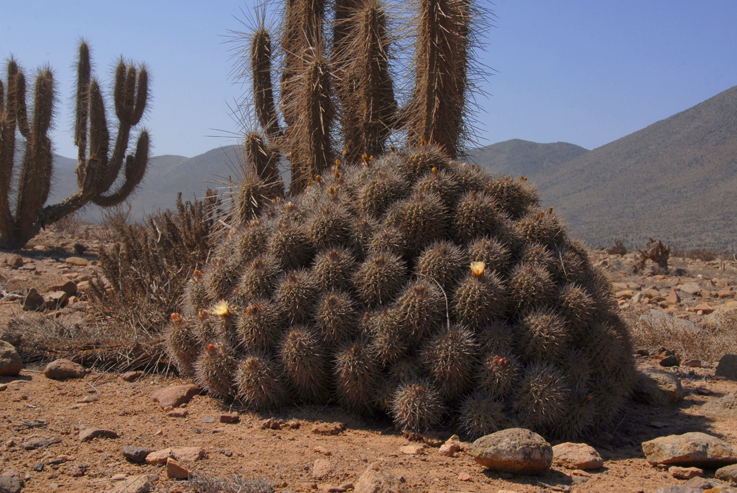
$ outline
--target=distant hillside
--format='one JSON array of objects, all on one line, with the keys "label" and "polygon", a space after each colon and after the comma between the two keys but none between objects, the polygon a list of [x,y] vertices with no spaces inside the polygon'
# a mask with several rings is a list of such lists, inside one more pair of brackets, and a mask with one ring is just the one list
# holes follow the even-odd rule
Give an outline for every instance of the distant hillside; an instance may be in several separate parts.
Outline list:
[{"label": "distant hillside", "polygon": [[[185,200],[204,197],[207,188],[218,188],[218,182],[225,182],[229,176],[237,176],[233,170],[237,168],[239,147],[231,146],[210,150],[202,155],[191,158],[173,155],[165,155],[152,158],[142,184],[137,190],[131,203],[132,207],[131,216],[136,221],[156,211],[175,208],[176,194],[181,191]],[[47,203],[54,203],[64,199],[77,190],[75,168],[77,162],[60,156],[55,156],[55,177],[50,198]],[[101,217],[101,208],[90,206],[80,213],[85,220],[96,221]]]},{"label": "distant hillside", "polygon": [[537,181],[537,176],[544,172],[556,169],[562,164],[584,154],[589,151],[573,144],[560,142],[543,144],[515,139],[468,151],[468,161],[482,164],[494,172],[500,174],[510,174],[516,176],[526,176],[533,182]]},{"label": "distant hillside", "polygon": [[536,177],[544,206],[552,205],[566,221],[572,234],[585,240],[591,245],[611,245],[615,237],[624,238],[629,245],[641,247],[649,236],[686,249],[702,247],[718,250],[737,251],[737,123],[737,87],[733,87],[700,104],[611,143],[586,153],[556,168],[548,168]]},{"label": "distant hillside", "polygon": [[[616,141],[591,151],[568,143],[541,144],[519,140],[512,140],[470,151],[467,160],[486,166],[495,173],[527,177],[539,188],[543,207],[553,206],[567,224],[572,236],[584,239],[590,245],[612,245],[615,238],[623,238],[627,247],[642,247],[649,236],[684,249],[704,247],[716,250],[737,251],[737,101],[737,86],[689,109]],[[133,201],[133,218],[137,219],[161,209],[174,208],[177,192],[181,191],[185,199],[204,196],[206,190],[237,176],[240,148],[229,145],[192,158],[177,156],[160,156],[153,158],[146,176]],[[73,160],[57,157],[57,166],[51,200],[59,202],[77,189]],[[100,217],[100,208],[90,207],[84,211],[84,217],[92,221]]]}]

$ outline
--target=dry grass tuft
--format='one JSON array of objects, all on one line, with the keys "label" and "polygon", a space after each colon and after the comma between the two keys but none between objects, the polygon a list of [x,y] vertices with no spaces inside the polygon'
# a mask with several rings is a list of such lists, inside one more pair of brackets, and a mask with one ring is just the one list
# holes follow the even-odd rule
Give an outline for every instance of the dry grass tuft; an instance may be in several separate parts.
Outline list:
[{"label": "dry grass tuft", "polygon": [[269,483],[262,479],[254,480],[242,478],[239,476],[235,475],[225,479],[210,476],[205,474],[195,473],[189,480],[189,484],[195,493],[272,493],[276,491]]},{"label": "dry grass tuft", "polygon": [[645,349],[651,352],[664,348],[674,351],[681,360],[691,358],[697,359],[709,363],[717,363],[724,354],[737,354],[737,312],[733,311],[720,318],[715,326],[697,327],[688,322],[669,317],[655,318],[640,318],[631,312],[623,314],[628,326],[635,349]]}]

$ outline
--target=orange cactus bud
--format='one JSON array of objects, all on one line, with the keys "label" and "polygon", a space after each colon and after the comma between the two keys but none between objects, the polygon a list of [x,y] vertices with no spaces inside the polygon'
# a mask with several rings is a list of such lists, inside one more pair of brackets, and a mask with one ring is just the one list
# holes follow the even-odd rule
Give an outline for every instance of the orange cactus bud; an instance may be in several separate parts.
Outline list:
[{"label": "orange cactus bud", "polygon": [[212,344],[208,344],[206,348],[206,350],[208,353],[214,350],[215,349],[215,345]]},{"label": "orange cactus bud", "polygon": [[438,167],[433,167],[431,170],[434,175],[436,175],[438,171],[437,168]]},{"label": "orange cactus bud", "polygon": [[170,316],[173,323],[179,323],[183,321],[183,317],[178,313],[175,312],[170,315]]}]

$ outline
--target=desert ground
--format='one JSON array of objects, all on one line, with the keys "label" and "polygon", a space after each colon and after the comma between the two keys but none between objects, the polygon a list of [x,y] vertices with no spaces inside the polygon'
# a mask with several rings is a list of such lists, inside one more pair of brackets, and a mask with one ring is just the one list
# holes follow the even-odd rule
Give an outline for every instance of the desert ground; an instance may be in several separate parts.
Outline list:
[{"label": "desert ground", "polygon": [[[395,430],[389,419],[358,417],[335,407],[300,406],[262,415],[227,406],[203,394],[178,407],[163,407],[151,397],[158,390],[189,383],[170,371],[133,373],[118,361],[114,372],[64,347],[42,359],[16,338],[21,355],[35,355],[18,376],[0,376],[0,474],[21,481],[24,492],[73,491],[123,491],[127,481],[145,474],[159,492],[231,491],[352,491],[363,472],[372,467],[397,477],[400,490],[418,492],[534,492],[545,491],[654,493],[658,488],[687,484],[665,466],[651,466],[646,460],[640,443],[662,436],[698,431],[716,436],[737,447],[737,420],[703,413],[702,406],[737,390],[737,382],[714,374],[721,355],[737,351],[737,345],[726,331],[737,283],[737,260],[719,259],[709,261],[672,257],[666,274],[652,268],[633,274],[634,254],[617,255],[594,249],[590,255],[608,272],[623,316],[632,324],[638,369],[657,368],[679,377],[686,398],[676,404],[659,406],[631,400],[613,426],[583,440],[594,447],[605,461],[603,467],[584,471],[556,465],[541,475],[515,475],[484,470],[464,448],[451,456],[441,455],[439,446],[452,434],[450,430],[424,436],[407,436]],[[97,255],[105,239],[96,226],[77,226],[73,235],[61,227],[45,230],[21,251],[0,252],[0,284],[2,288],[0,333],[10,334],[14,319],[54,321],[59,330],[72,324],[93,323],[95,313],[85,293],[97,270]],[[122,454],[125,446],[153,450],[195,446],[195,457],[180,462],[197,480],[170,479],[166,466],[135,462]],[[71,280],[76,288],[62,305],[40,312],[23,311],[23,301],[29,287],[48,297]],[[56,381],[43,375],[46,362],[63,356],[86,363],[84,377]],[[252,489],[219,489],[216,479],[234,476],[256,480],[263,479],[269,486],[251,482]],[[729,484],[714,479],[714,468],[703,468],[701,486]],[[691,339],[680,336],[684,330],[677,321],[696,324],[698,336]],[[113,433],[83,441],[86,430],[102,429]],[[679,360],[672,366],[662,366],[661,361],[672,353]]]}]

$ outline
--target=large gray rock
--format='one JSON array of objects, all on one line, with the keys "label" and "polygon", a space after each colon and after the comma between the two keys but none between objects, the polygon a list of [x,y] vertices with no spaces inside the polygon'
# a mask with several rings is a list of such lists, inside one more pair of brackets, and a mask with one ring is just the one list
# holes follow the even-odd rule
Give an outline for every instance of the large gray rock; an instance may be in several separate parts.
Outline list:
[{"label": "large gray rock", "polygon": [[734,390],[720,398],[711,400],[700,407],[700,413],[708,417],[730,419],[737,419],[737,390]]},{"label": "large gray rock", "polygon": [[714,467],[737,463],[737,453],[730,444],[716,437],[700,432],[692,432],[681,435],[672,435],[658,438],[642,443],[642,448],[648,462],[653,465],[660,464],[676,464],[680,465]]},{"label": "large gray rock", "polygon": [[551,445],[541,436],[529,430],[520,428],[509,428],[480,438],[474,442],[471,452],[476,462],[489,469],[499,471],[523,474],[546,472],[551,466],[553,459],[553,450]]},{"label": "large gray rock", "polygon": [[716,376],[721,376],[726,378],[730,380],[737,380],[737,355],[730,354],[723,355],[718,364],[715,373]]},{"label": "large gray rock", "polygon": [[396,493],[405,490],[402,483],[394,476],[390,473],[382,470],[377,464],[372,464],[367,469],[358,479],[354,486],[354,493]]},{"label": "large gray rock", "polygon": [[672,373],[662,370],[649,368],[637,373],[637,378],[635,387],[632,392],[632,398],[641,403],[663,406],[676,404],[683,400],[685,396],[685,392],[678,377]]},{"label": "large gray rock", "polygon": [[0,339],[0,376],[15,376],[19,374],[22,368],[22,361],[20,356],[13,345]]}]

